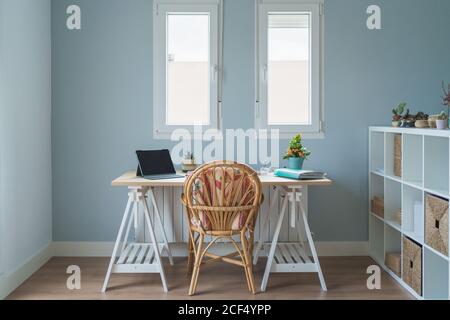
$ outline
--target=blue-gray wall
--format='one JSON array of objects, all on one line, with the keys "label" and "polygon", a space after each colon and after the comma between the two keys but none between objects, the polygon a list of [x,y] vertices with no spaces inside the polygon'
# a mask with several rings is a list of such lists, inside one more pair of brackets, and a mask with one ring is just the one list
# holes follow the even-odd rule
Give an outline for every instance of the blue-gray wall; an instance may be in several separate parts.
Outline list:
[{"label": "blue-gray wall", "polygon": [[10,288],[6,285],[2,286],[2,281],[52,242],[51,134],[51,35],[50,0],[0,0],[0,256],[0,290],[0,299]]},{"label": "blue-gray wall", "polygon": [[[115,190],[109,186],[111,180],[123,172],[135,167],[134,149],[143,148],[172,147],[170,142],[154,140],[152,136],[152,2],[148,0],[52,0],[52,72],[53,108],[53,233],[55,241],[109,241],[114,239],[124,206],[125,190]],[[389,124],[392,106],[407,100],[414,111],[436,112],[440,110],[440,80],[450,81],[450,43],[447,39],[450,28],[450,0],[325,0],[325,89],[326,139],[305,141],[314,154],[307,166],[327,171],[336,182],[333,187],[312,189],[310,196],[310,220],[317,239],[324,241],[367,241],[367,129],[369,125]],[[223,106],[224,128],[249,128],[253,126],[254,90],[254,0],[225,0],[224,53],[224,66],[225,72]],[[68,31],[65,27],[65,8],[72,3],[80,4],[82,9],[82,31]],[[382,9],[383,31],[369,31],[365,26],[367,6],[378,3]],[[280,143],[283,150],[287,141]]]}]

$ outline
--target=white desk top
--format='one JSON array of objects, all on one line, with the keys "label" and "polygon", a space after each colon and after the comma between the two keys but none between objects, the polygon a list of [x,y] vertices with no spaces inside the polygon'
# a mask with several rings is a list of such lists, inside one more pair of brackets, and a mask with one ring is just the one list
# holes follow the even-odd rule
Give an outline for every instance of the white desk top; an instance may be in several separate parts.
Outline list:
[{"label": "white desk top", "polygon": [[[150,180],[139,177],[137,177],[135,171],[127,172],[111,182],[112,187],[183,187],[186,179],[185,177],[172,179],[162,180]],[[283,178],[275,176],[272,174],[265,176],[259,176],[260,179],[263,186],[326,186],[330,185],[334,182],[330,179],[310,180],[296,180]]]}]

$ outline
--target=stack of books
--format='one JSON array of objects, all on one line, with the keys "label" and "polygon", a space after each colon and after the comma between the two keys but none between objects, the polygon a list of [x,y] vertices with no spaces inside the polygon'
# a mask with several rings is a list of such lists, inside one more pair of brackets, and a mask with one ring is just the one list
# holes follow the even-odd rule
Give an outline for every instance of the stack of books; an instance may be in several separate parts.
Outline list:
[{"label": "stack of books", "polygon": [[327,174],[323,172],[314,171],[310,170],[296,170],[284,168],[280,168],[280,169],[275,170],[274,174],[277,176],[291,179],[302,180],[315,180],[322,179],[326,178]]}]

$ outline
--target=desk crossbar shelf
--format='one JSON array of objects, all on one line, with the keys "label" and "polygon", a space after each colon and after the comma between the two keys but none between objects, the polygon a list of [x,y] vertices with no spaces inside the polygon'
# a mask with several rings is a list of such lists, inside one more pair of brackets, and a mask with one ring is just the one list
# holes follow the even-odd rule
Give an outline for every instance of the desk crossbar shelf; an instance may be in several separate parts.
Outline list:
[{"label": "desk crossbar shelf", "polygon": [[150,273],[159,272],[160,269],[155,257],[154,251],[151,244],[130,243],[126,245],[126,246],[117,259],[116,263],[114,264],[113,273],[128,273],[132,272],[141,273]]},{"label": "desk crossbar shelf", "polygon": [[[317,266],[311,259],[306,252],[300,243],[278,243],[275,252],[274,260],[271,268],[271,272],[309,272],[313,273],[318,272]],[[264,252],[269,252],[271,244],[264,244]]]}]

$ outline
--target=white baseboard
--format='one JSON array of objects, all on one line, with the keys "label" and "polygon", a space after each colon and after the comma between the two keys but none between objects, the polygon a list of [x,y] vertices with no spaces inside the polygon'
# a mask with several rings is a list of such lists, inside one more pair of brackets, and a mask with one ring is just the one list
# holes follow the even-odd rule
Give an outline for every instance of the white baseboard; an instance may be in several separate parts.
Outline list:
[{"label": "white baseboard", "polygon": [[4,299],[34,273],[42,267],[53,255],[52,243],[48,245],[22,265],[12,272],[7,274],[2,275],[0,278],[0,300]]},{"label": "white baseboard", "polygon": [[[113,250],[114,242],[53,242],[53,256],[60,257],[110,257]],[[368,242],[363,241],[359,242],[316,242],[315,244],[319,256],[368,256]],[[176,244],[171,244],[172,254],[176,257],[186,257],[186,244],[180,243],[174,243]],[[223,254],[231,249],[231,245],[224,243],[218,243],[214,251],[220,254]]]}]

